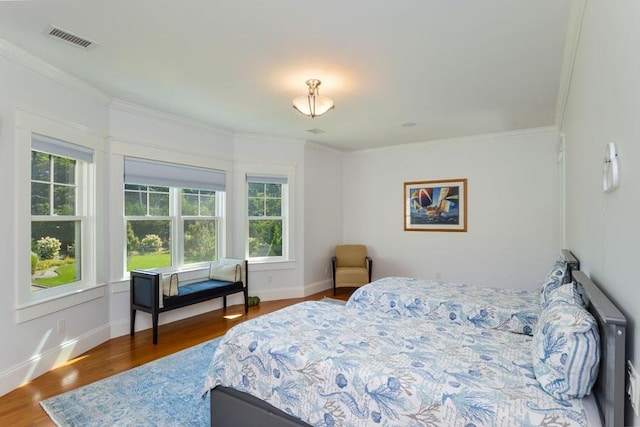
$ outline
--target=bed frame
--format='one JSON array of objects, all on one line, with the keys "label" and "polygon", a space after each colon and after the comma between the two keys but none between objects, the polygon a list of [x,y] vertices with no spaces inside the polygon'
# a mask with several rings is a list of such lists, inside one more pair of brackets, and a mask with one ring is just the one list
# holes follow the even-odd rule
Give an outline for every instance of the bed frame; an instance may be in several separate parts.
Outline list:
[{"label": "bed frame", "polygon": [[[563,250],[563,256],[569,263],[573,279],[583,288],[589,300],[589,310],[594,316],[598,324],[601,338],[601,355],[599,375],[593,390],[598,407],[603,427],[617,427],[624,426],[625,384],[625,352],[626,318],[609,298],[579,269],[578,261],[569,250]],[[249,427],[257,425],[268,427],[310,426],[308,424],[253,396],[224,386],[218,386],[210,391],[210,399],[211,427],[228,426]]]},{"label": "bed frame", "polygon": [[567,283],[571,281],[573,277],[572,272],[580,269],[580,263],[579,261],[570,250],[564,248],[561,252],[561,256],[568,265],[566,281]]},{"label": "bed frame", "polygon": [[625,400],[625,362],[626,318],[610,299],[604,294],[602,290],[581,271],[574,271],[573,276],[577,283],[581,285],[589,300],[589,310],[594,316],[598,324],[601,341],[601,358],[599,368],[599,374],[593,390],[601,417],[602,425],[606,427],[613,427],[624,426]]}]

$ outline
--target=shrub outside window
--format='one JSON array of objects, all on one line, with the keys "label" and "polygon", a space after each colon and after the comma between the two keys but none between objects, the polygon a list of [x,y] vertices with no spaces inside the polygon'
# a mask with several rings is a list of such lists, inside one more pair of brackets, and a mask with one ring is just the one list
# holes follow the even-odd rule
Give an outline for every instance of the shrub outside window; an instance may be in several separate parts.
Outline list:
[{"label": "shrub outside window", "polygon": [[86,171],[87,163],[81,160],[62,156],[43,151],[31,149],[31,291],[38,291],[82,281],[82,229],[86,216],[82,205],[79,201],[79,187],[83,181],[81,177]]},{"label": "shrub outside window", "polygon": [[[214,187],[210,180],[222,177],[222,181],[217,183],[217,188],[224,188],[224,172],[207,170],[165,163],[154,162],[126,158],[125,163],[124,212],[126,224],[127,247],[126,271],[137,269],[178,268],[187,265],[210,262],[218,258],[221,237],[219,232],[224,202],[224,191],[207,188],[187,188],[173,184],[186,184]],[[135,171],[147,168],[147,175],[136,177],[141,181],[148,181],[142,184],[127,181],[127,165],[129,165],[129,175],[133,177]],[[195,172],[196,179],[184,179],[184,175]],[[165,182],[170,185],[151,185]]]}]

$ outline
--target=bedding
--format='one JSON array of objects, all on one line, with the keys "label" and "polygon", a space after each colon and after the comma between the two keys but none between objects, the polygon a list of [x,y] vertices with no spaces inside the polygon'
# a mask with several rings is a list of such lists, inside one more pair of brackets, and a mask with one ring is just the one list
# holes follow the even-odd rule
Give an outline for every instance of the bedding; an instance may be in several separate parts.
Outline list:
[{"label": "bedding", "polygon": [[541,309],[541,296],[539,291],[535,291],[482,287],[465,284],[447,283],[403,277],[388,277],[375,281],[356,290],[347,301],[346,306],[363,310],[382,312],[395,317],[414,317],[457,325],[464,325],[483,328],[490,328],[529,335],[533,333],[534,327],[538,321]]},{"label": "bedding", "polygon": [[474,425],[478,426],[545,425],[584,426],[587,422],[583,399],[557,400],[544,391],[534,376],[530,336],[489,329],[480,330],[467,324],[452,325],[416,317],[391,318],[375,312],[321,302],[303,302],[242,323],[227,331],[214,355],[206,376],[205,392],[220,384],[253,395],[313,426],[365,426]]}]

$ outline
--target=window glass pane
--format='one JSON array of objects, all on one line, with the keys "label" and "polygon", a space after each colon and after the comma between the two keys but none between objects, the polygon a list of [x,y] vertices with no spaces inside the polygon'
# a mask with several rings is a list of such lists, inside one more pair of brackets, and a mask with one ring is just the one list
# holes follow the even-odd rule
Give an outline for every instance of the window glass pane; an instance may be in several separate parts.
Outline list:
[{"label": "window glass pane", "polygon": [[194,216],[198,215],[198,195],[196,191],[195,195],[192,190],[182,190],[182,215],[189,215]]},{"label": "window glass pane", "polygon": [[266,184],[260,183],[255,183],[249,182],[248,185],[248,196],[251,197],[260,197],[264,196],[264,185]]},{"label": "window glass pane", "polygon": [[50,215],[50,185],[42,183],[32,182],[31,185],[31,215]]},{"label": "window glass pane", "polygon": [[145,216],[147,213],[147,193],[139,191],[125,191],[125,216]]},{"label": "window glass pane", "polygon": [[80,258],[81,248],[80,221],[33,221],[31,225],[31,259],[32,291],[71,283],[81,280]]},{"label": "window glass pane", "polygon": [[169,191],[169,187],[159,186],[149,186],[149,190],[150,192],[167,193],[168,195]]},{"label": "window glass pane", "polygon": [[171,266],[171,220],[141,220],[139,221],[127,221],[127,271],[135,269],[145,269],[166,267]]},{"label": "window glass pane", "polygon": [[50,182],[50,155],[32,150],[31,155],[31,179],[34,180]]},{"label": "window glass pane", "polygon": [[182,215],[197,216],[215,216],[215,191],[192,189],[182,189],[182,207],[181,209]]},{"label": "window glass pane", "polygon": [[131,190],[144,191],[146,192],[147,191],[147,187],[146,185],[142,185],[136,184],[125,183],[125,190]]},{"label": "window glass pane", "polygon": [[266,202],[266,216],[281,216],[281,199],[267,199]]},{"label": "window glass pane", "polygon": [[169,194],[155,193],[149,192],[149,215],[156,216],[169,216]]},{"label": "window glass pane", "polygon": [[255,257],[282,256],[282,220],[249,220],[249,257]]},{"label": "window glass pane", "polygon": [[248,201],[248,215],[251,216],[264,216],[264,202],[262,198],[249,198]]},{"label": "window glass pane", "polygon": [[212,220],[184,220],[184,260],[185,264],[199,262],[212,261],[216,259],[216,221]]},{"label": "window glass pane", "polygon": [[216,212],[215,205],[215,192],[211,192],[203,191],[200,197],[200,216],[215,216]]},{"label": "window glass pane", "polygon": [[75,184],[75,169],[76,161],[72,159],[65,158],[53,156],[54,162],[54,183]]},{"label": "window glass pane", "polygon": [[59,215],[75,215],[75,187],[70,186],[66,186],[54,185],[54,214]]},{"label": "window glass pane", "polygon": [[266,196],[269,197],[273,197],[280,198],[281,196],[281,184],[266,184]]}]

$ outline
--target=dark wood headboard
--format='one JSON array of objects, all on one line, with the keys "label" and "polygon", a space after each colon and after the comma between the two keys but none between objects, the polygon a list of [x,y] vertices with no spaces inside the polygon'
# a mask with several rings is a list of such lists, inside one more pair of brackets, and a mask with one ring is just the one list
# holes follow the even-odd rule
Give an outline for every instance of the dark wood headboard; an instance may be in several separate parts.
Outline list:
[{"label": "dark wood headboard", "polygon": [[603,292],[584,272],[577,270],[572,272],[573,278],[581,286],[589,300],[589,310],[594,316],[598,324],[601,343],[601,354],[598,378],[593,390],[604,427],[617,427],[624,426],[625,386],[625,362],[626,318],[610,299]]}]

